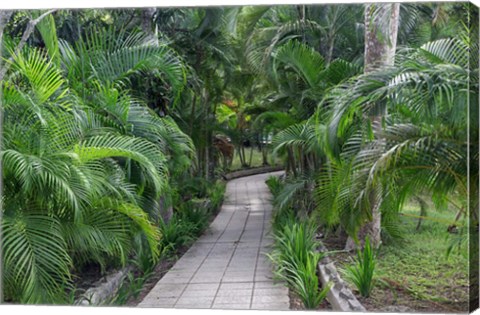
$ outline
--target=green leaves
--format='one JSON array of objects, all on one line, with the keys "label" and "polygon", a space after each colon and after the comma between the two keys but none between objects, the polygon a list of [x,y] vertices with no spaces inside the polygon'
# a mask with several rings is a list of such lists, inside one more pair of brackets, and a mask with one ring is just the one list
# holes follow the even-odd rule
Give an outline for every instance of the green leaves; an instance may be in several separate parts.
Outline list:
[{"label": "green leaves", "polygon": [[64,289],[71,285],[70,272],[69,272],[72,262],[66,250],[65,241],[61,229],[60,222],[54,218],[41,213],[36,214],[32,213],[26,214],[19,211],[12,215],[4,215],[2,225],[3,266],[3,277],[6,288],[7,295],[23,303],[33,304],[48,301],[62,301]]},{"label": "green leaves", "polygon": [[76,153],[81,163],[86,163],[90,161],[95,160],[113,157],[125,157],[139,162],[140,167],[144,169],[154,185],[155,188],[159,193],[165,184],[165,176],[167,172],[164,162],[164,157],[160,150],[152,143],[143,139],[123,136],[106,135],[93,137],[75,146],[74,153]]},{"label": "green leaves", "polygon": [[112,265],[125,265],[132,257],[146,253],[152,263],[159,257],[160,229],[152,223],[161,193],[165,193],[170,177],[169,167],[178,172],[183,172],[189,165],[194,148],[191,141],[178,127],[173,120],[160,118],[146,106],[129,95],[128,82],[124,79],[133,72],[154,70],[174,87],[175,93],[182,89],[184,69],[178,58],[166,45],[154,43],[142,34],[129,35],[111,30],[89,35],[87,39],[73,46],[57,39],[53,17],[44,20],[39,27],[48,52],[26,46],[21,53],[13,56],[13,65],[4,85],[4,146],[1,152],[4,184],[3,217],[3,234],[5,300],[24,303],[58,303],[66,301],[68,292],[72,290],[72,273],[78,272],[88,263],[97,263],[104,269]]},{"label": "green leaves", "polygon": [[291,265],[286,263],[283,270],[291,274],[291,278],[287,279],[287,281],[302,300],[306,309],[316,309],[326,297],[332,286],[332,284],[330,284],[320,290],[319,289],[319,281],[317,275],[316,275],[318,263],[321,258],[322,254],[315,252],[308,252],[308,258],[305,264]]},{"label": "green leaves", "polygon": [[297,41],[292,40],[281,46],[276,52],[274,59],[276,64],[275,68],[279,67],[279,64],[283,63],[285,67],[290,67],[301,76],[310,87],[316,86],[319,82],[320,76],[319,77],[320,72],[324,67],[324,61],[322,56],[310,46],[301,43]]},{"label": "green leaves", "polygon": [[90,84],[91,79],[97,80],[102,84],[124,81],[131,74],[143,71],[152,71],[165,79],[174,89],[173,93],[177,96],[182,91],[186,79],[185,68],[181,59],[173,50],[164,43],[159,43],[146,34],[139,32],[128,34],[124,31],[113,28],[100,29],[87,35],[73,46],[65,42],[60,42],[60,50],[62,54],[62,59],[66,67],[67,76],[72,80],[73,87],[79,92]]},{"label": "green leaves", "polygon": [[13,55],[14,64],[14,68],[20,71],[25,78],[29,88],[39,104],[43,104],[45,102],[57,92],[56,99],[59,100],[64,95],[65,91],[61,91],[60,88],[64,84],[64,80],[59,70],[54,66],[52,61],[47,59],[39,49],[31,49],[24,53],[20,53],[17,55]]},{"label": "green leaves", "polygon": [[348,267],[343,270],[343,274],[346,279],[350,282],[356,286],[360,293],[364,297],[369,297],[374,285],[374,280],[376,261],[376,255],[373,250],[371,246],[370,241],[367,236],[364,247],[363,251],[357,250],[357,257],[354,265]]},{"label": "green leaves", "polygon": [[[470,71],[465,60],[469,54],[465,40],[460,35],[455,38],[438,40],[426,43],[420,48],[400,50],[397,54],[397,61],[394,67],[373,72],[355,77],[330,89],[319,107],[318,115],[327,114],[327,139],[325,150],[332,162],[329,170],[321,173],[317,190],[317,215],[329,225],[341,224],[352,236],[356,230],[369,216],[371,202],[369,191],[376,185],[380,184],[386,188],[382,193],[375,196],[376,201],[381,201],[382,216],[395,216],[408,196],[425,189],[435,196],[447,195],[457,191],[466,197],[467,165],[467,126],[479,125],[474,115],[467,119],[468,98],[478,101],[478,73]],[[384,111],[382,121],[372,122],[371,116]],[[384,220],[383,224],[393,231],[392,222]],[[476,156],[469,157],[474,165],[478,165]],[[478,151],[476,144],[474,152]]]},{"label": "green leaves", "polygon": [[276,266],[276,275],[285,280],[288,284],[300,297],[304,303],[305,307],[309,309],[315,309],[324,299],[330,289],[330,285],[319,291],[319,282],[316,273],[318,262],[323,257],[322,253],[316,251],[319,242],[315,241],[316,226],[305,221],[297,223],[294,217],[286,217],[284,221],[277,219],[284,225],[275,225],[276,227],[274,234],[275,243],[273,252],[268,256]]}]

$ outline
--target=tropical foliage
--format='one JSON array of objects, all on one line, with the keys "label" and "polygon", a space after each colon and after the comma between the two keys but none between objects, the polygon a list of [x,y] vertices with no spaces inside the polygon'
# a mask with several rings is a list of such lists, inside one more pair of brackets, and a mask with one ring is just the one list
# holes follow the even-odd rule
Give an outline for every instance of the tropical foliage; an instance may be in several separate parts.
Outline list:
[{"label": "tropical foliage", "polygon": [[[145,269],[154,266],[162,254],[170,254],[199,235],[223,199],[224,187],[215,183],[229,168],[220,161],[224,152],[213,142],[218,136],[226,140],[243,167],[250,167],[254,150],[261,150],[264,164],[280,159],[287,173],[280,179],[268,179],[275,197],[273,225],[282,250],[273,255],[294,289],[311,308],[323,298],[312,272],[318,258],[313,237],[319,228],[325,233],[347,234],[350,241],[360,246],[370,232],[367,227],[378,223],[383,245],[404,239],[405,229],[400,219],[404,205],[412,199],[422,201],[420,220],[430,220],[424,209],[453,211],[455,219],[447,228],[458,232],[451,247],[467,246],[468,233],[478,233],[478,215],[469,209],[478,209],[478,142],[478,108],[478,12],[466,3],[403,3],[399,5],[309,5],[188,8],[103,9],[0,12],[0,67],[3,137],[1,152],[3,190],[2,199],[2,236],[4,300],[25,303],[65,303],[75,288],[75,278],[92,265],[98,265],[103,271],[135,261]],[[396,44],[387,63],[370,64],[367,38],[375,38],[395,35]],[[213,199],[209,207],[197,206],[206,197]],[[380,41],[384,50],[394,44]]]},{"label": "tropical foliage", "polygon": [[343,270],[343,274],[347,280],[353,283],[363,297],[369,297],[373,287],[375,278],[376,254],[372,248],[370,242],[367,237],[363,251],[357,250],[357,257],[353,265],[349,266]]},{"label": "tropical foliage", "polygon": [[66,290],[72,289],[72,273],[93,262],[100,264],[104,268],[112,263],[124,265],[134,252],[140,253],[145,245],[151,253],[152,263],[158,258],[160,234],[155,224],[160,218],[159,197],[166,193],[169,183],[169,170],[186,170],[191,160],[193,146],[190,140],[171,119],[161,119],[150,111],[142,102],[129,94],[127,76],[156,67],[178,87],[182,84],[182,65],[167,46],[151,42],[141,33],[128,35],[109,30],[102,30],[88,35],[71,44],[56,37],[54,19],[48,19],[41,29],[48,50],[27,46],[20,52],[10,51],[11,69],[3,86],[4,130],[2,158],[3,164],[3,223],[4,279],[6,299],[27,303],[63,302]]}]

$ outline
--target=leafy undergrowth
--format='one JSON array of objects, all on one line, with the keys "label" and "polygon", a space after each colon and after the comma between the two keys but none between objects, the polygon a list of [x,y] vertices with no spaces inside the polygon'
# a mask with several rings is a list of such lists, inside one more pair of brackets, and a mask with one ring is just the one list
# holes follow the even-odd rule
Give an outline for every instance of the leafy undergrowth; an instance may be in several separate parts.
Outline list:
[{"label": "leafy undergrowth", "polygon": [[[438,221],[424,220],[421,225],[420,229],[416,231],[418,219],[407,216],[402,216],[402,224],[405,228],[405,243],[383,245],[379,252],[376,270],[377,283],[369,298],[358,298],[369,311],[379,311],[390,305],[407,307],[409,310],[421,312],[464,312],[468,310],[468,251],[465,245],[455,250],[447,257],[447,252],[449,247],[458,234],[451,234],[447,231],[448,223],[454,220],[455,213],[449,212],[436,212],[432,211],[427,215]],[[337,267],[343,268],[351,264],[353,254],[340,253],[332,257],[337,263]],[[403,213],[407,215],[418,215],[419,211],[414,205],[408,204],[404,209]]]}]

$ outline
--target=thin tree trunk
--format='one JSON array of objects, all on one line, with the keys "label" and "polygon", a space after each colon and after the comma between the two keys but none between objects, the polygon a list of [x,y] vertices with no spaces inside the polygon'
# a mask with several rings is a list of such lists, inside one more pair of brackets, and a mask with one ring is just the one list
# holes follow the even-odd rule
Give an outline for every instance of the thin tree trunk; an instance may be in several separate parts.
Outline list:
[{"label": "thin tree trunk", "polygon": [[297,177],[297,173],[295,161],[293,150],[290,148],[287,149],[288,155],[288,162],[293,173],[294,177]]},{"label": "thin tree trunk", "polygon": [[194,118],[196,106],[197,98],[196,93],[193,98],[191,114],[189,126],[189,135],[191,138],[193,134],[194,122]]},{"label": "thin tree trunk", "polygon": [[252,164],[253,150],[254,150],[253,145],[251,145],[250,152],[249,163],[250,168]]},{"label": "thin tree trunk", "polygon": [[270,164],[268,162],[268,152],[266,146],[262,146],[261,148],[262,156],[262,165],[266,165]]},{"label": "thin tree trunk", "polygon": [[153,17],[156,11],[156,8],[143,8],[141,12],[141,20],[142,18],[141,25],[142,31],[146,34],[153,36],[156,34],[154,34],[153,21]]},{"label": "thin tree trunk", "polygon": [[242,167],[243,167],[247,166],[246,159],[245,148],[243,144],[240,145],[241,149],[243,158]]},{"label": "thin tree trunk", "polygon": [[333,56],[333,52],[335,40],[334,34],[329,34],[328,45],[328,52],[326,62],[327,66],[328,65],[331,63]]},{"label": "thin tree trunk", "polygon": [[[386,3],[384,4],[369,4],[365,6],[365,53],[364,72],[368,73],[378,69],[385,68],[393,65],[394,61],[397,40],[400,4],[398,3]],[[360,229],[356,236],[362,247],[367,236],[368,236],[373,246],[378,247],[381,242],[381,215],[380,211],[382,186],[378,185],[372,188],[369,196],[371,211],[371,220],[365,223]],[[381,128],[381,123],[387,111],[382,111],[378,108],[385,108],[385,106],[375,106],[376,110],[370,118],[375,133],[379,132]],[[351,250],[357,247],[356,241],[349,236],[345,248],[347,250]]]}]

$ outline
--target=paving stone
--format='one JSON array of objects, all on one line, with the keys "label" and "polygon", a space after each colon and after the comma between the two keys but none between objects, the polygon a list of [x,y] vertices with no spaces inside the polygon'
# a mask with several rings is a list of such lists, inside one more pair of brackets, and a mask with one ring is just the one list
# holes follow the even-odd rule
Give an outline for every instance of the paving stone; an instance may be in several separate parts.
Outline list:
[{"label": "paving stone", "polygon": [[179,298],[175,306],[182,305],[204,305],[208,304],[210,306],[214,300],[214,296],[208,297],[210,296],[200,296],[196,297],[188,296],[183,297]]},{"label": "paving stone", "polygon": [[203,283],[217,283],[221,281],[222,277],[221,275],[217,276],[206,276],[200,275],[198,276],[193,278],[190,283],[196,284]]},{"label": "paving stone", "polygon": [[243,282],[241,283],[221,283],[220,286],[220,290],[238,290],[253,289],[254,285],[254,283],[252,282]]},{"label": "paving stone", "polygon": [[222,281],[227,282],[244,282],[248,281],[250,282],[254,280],[254,272],[240,272],[234,271],[225,274],[222,279]]},{"label": "paving stone", "polygon": [[213,304],[212,308],[215,309],[221,309],[240,310],[245,310],[250,309],[250,303],[239,304],[235,303],[236,304],[229,303],[227,304]]},{"label": "paving stone", "polygon": [[160,281],[149,293],[148,295],[152,295],[159,296],[164,294],[177,295],[179,296],[186,286],[186,284],[170,284],[164,283]]},{"label": "paving stone", "polygon": [[161,283],[168,284],[181,284],[190,282],[191,276],[183,277],[185,276],[172,276],[167,273],[161,280]]},{"label": "paving stone", "polygon": [[259,289],[255,289],[254,291],[254,295],[257,296],[283,296],[288,295],[288,288],[283,286],[281,287],[265,288]]},{"label": "paving stone", "polygon": [[235,266],[230,266],[226,268],[225,274],[231,274],[235,272],[250,274],[254,274],[256,270],[256,269],[254,264],[250,265],[242,266],[243,265]]},{"label": "paving stone", "polygon": [[188,302],[190,303],[185,303],[175,304],[174,308],[181,309],[210,309],[211,307],[211,303],[207,302],[202,302],[192,303]]},{"label": "paving stone", "polygon": [[178,298],[146,298],[138,305],[141,307],[173,307],[177,299]]},{"label": "paving stone", "polygon": [[257,274],[256,276],[255,274],[254,280],[255,282],[260,281],[260,282],[265,281],[273,280],[273,274],[268,275],[264,274]]},{"label": "paving stone", "polygon": [[187,287],[187,288],[182,294],[180,298],[190,297],[194,298],[199,297],[206,297],[211,298],[215,297],[217,293],[217,289],[199,290],[192,290]]},{"label": "paving stone", "polygon": [[253,291],[252,289],[220,289],[216,295],[217,297],[228,296],[234,296],[232,297],[239,296],[251,296]]},{"label": "paving stone", "polygon": [[277,303],[266,303],[252,304],[251,308],[249,309],[256,310],[289,310],[289,303],[281,303],[275,302]]},{"label": "paving stone", "polygon": [[240,295],[236,296],[235,295],[231,296],[219,296],[215,297],[214,303],[217,304],[226,304],[230,303],[235,304],[245,304],[250,303],[252,298],[251,295]]},{"label": "paving stone", "polygon": [[280,282],[268,281],[259,281],[254,283],[254,287],[255,289],[270,288],[275,288],[282,287],[286,286],[284,284]]},{"label": "paving stone", "polygon": [[279,302],[280,303],[284,302],[288,303],[289,301],[289,297],[285,295],[266,295],[268,296],[257,295],[256,291],[253,297],[252,304],[270,304]]},{"label": "paving stone", "polygon": [[199,284],[195,284],[191,283],[190,285],[189,283],[186,289],[187,290],[197,291],[200,290],[218,290],[218,289],[220,285],[219,283],[215,283]]}]

